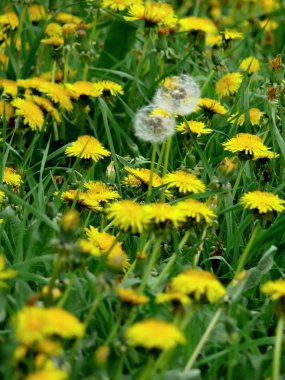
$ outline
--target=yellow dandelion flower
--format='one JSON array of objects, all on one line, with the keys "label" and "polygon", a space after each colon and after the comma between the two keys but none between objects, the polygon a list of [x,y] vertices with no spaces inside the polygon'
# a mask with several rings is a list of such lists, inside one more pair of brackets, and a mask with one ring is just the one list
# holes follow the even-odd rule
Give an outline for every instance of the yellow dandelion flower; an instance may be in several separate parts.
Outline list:
[{"label": "yellow dandelion flower", "polygon": [[4,171],[3,178],[3,183],[17,187],[19,187],[23,181],[22,180],[21,176],[12,168],[8,167],[6,167]]},{"label": "yellow dandelion flower", "polygon": [[[53,287],[51,290],[52,299],[55,300],[59,299],[62,295],[62,293],[59,288]],[[50,290],[48,285],[46,285],[42,288],[41,293],[44,297],[45,297],[49,296]]]},{"label": "yellow dandelion flower", "polygon": [[240,133],[223,144],[224,149],[235,153],[239,152],[252,157],[255,158],[268,152],[269,150],[263,143],[259,136],[246,133]]},{"label": "yellow dandelion flower", "polygon": [[279,299],[284,299],[285,297],[285,280],[281,279],[273,281],[269,281],[260,286],[261,291],[271,298],[274,302],[275,301]]},{"label": "yellow dandelion flower", "polygon": [[95,137],[87,135],[83,135],[78,137],[76,141],[72,143],[69,147],[66,148],[65,153],[68,156],[72,156],[81,158],[86,159],[92,159],[95,163],[104,157],[108,157],[111,153],[103,147],[103,146]]},{"label": "yellow dandelion flower", "polygon": [[139,346],[143,347],[147,349],[153,349],[166,350],[175,348],[178,344],[185,344],[186,341],[185,338],[181,332],[174,324],[166,322],[162,320],[150,319],[146,319],[131,326],[127,329],[126,334],[126,338],[129,345],[135,346]]},{"label": "yellow dandelion flower", "polygon": [[76,242],[79,244],[80,252],[84,254],[88,254],[97,257],[102,255],[102,253],[99,248],[90,241],[85,239],[80,239]]},{"label": "yellow dandelion flower", "polygon": [[86,236],[87,234],[87,239],[93,244],[99,248],[103,253],[107,253],[113,245],[116,250],[122,250],[122,243],[120,242],[116,242],[116,237],[105,232],[101,232],[96,228],[92,226],[88,226],[90,227],[85,228]]},{"label": "yellow dandelion flower", "polygon": [[0,53],[0,62],[3,66],[3,68],[7,68],[9,60],[9,58],[6,54]]},{"label": "yellow dandelion flower", "polygon": [[285,209],[285,201],[279,198],[278,195],[269,192],[257,191],[252,191],[254,192],[249,192],[242,196],[240,202],[245,208],[257,211],[260,214],[271,212],[283,212]]},{"label": "yellow dandelion flower", "polygon": [[138,293],[137,291],[131,288],[126,288],[121,287],[117,288],[117,293],[120,300],[124,303],[126,303],[132,305],[141,305],[145,304],[149,302],[149,297],[146,296]]},{"label": "yellow dandelion flower", "polygon": [[142,182],[134,175],[129,174],[129,175],[124,177],[122,180],[122,184],[128,186],[135,188],[142,186]]},{"label": "yellow dandelion flower", "polygon": [[280,155],[274,152],[268,150],[266,151],[260,152],[255,155],[253,159],[253,160],[264,159],[274,159],[279,157]]},{"label": "yellow dandelion flower", "polygon": [[98,95],[93,95],[96,96],[110,96],[108,95],[116,96],[119,94],[123,95],[124,94],[123,87],[119,84],[109,80],[103,80],[93,84],[94,89]]},{"label": "yellow dandelion flower", "polygon": [[15,330],[15,336],[18,341],[27,345],[30,345],[43,339],[48,336],[57,335],[64,338],[82,337],[84,333],[84,325],[72,314],[63,309],[56,307],[51,307],[46,309],[34,306],[27,306],[16,313],[13,321]]},{"label": "yellow dandelion flower", "polygon": [[217,33],[218,29],[217,27],[211,19],[202,17],[191,16],[189,17],[179,19],[180,32],[181,31],[199,31],[210,34],[214,34]]},{"label": "yellow dandelion flower", "polygon": [[94,87],[94,83],[85,81],[77,81],[79,82],[65,84],[65,86],[69,92],[71,96],[75,99],[77,99],[81,96],[86,96],[97,97],[101,95],[101,91],[100,91]]},{"label": "yellow dandelion flower", "polygon": [[163,108],[158,107],[156,108],[155,108],[149,113],[149,117],[153,117],[157,116],[164,117],[164,118],[171,117],[172,115],[171,113],[163,109]]},{"label": "yellow dandelion flower", "polygon": [[28,7],[28,9],[29,17],[32,22],[37,22],[41,20],[46,19],[46,15],[44,6],[39,4],[33,4]]},{"label": "yellow dandelion flower", "polygon": [[37,345],[37,351],[45,354],[49,356],[56,356],[60,355],[63,351],[61,343],[57,341],[47,338],[43,339],[45,340],[40,341]]},{"label": "yellow dandelion flower", "polygon": [[204,300],[211,303],[215,303],[221,299],[226,295],[226,291],[224,287],[213,273],[205,271],[193,269],[190,269],[179,274],[172,279],[170,283],[170,291],[178,291],[188,295],[192,299],[199,302],[199,301]]},{"label": "yellow dandelion flower", "polygon": [[150,217],[146,215],[144,206],[130,200],[125,199],[111,204],[106,209],[108,219],[112,219],[115,226],[125,231],[130,230],[134,233],[142,233],[143,231],[148,225]]},{"label": "yellow dandelion flower", "polygon": [[15,29],[17,28],[19,24],[19,20],[17,14],[13,12],[6,12],[5,14],[1,15],[0,16],[0,25],[4,25],[9,27],[14,30]]},{"label": "yellow dandelion flower", "polygon": [[143,1],[139,0],[104,0],[101,2],[101,6],[104,8],[108,8],[114,11],[122,11],[126,9],[128,7],[133,4],[139,4]]},{"label": "yellow dandelion flower", "polygon": [[86,193],[85,198],[83,202],[84,205],[89,206],[95,203],[95,204],[101,202],[107,202],[107,201],[120,198],[120,196],[118,192],[113,190],[113,188],[101,182],[97,181],[90,181],[86,183],[83,186],[89,190]]},{"label": "yellow dandelion flower", "polygon": [[123,18],[128,21],[144,20],[147,25],[154,25],[170,27],[171,28],[176,26],[177,22],[177,18],[175,14],[174,10],[170,4],[155,2],[148,2],[144,4],[132,4],[128,9],[128,15]]},{"label": "yellow dandelion flower", "polygon": [[48,368],[46,369],[42,369],[32,373],[23,379],[26,380],[68,380],[69,376],[69,374],[65,371],[55,368]]},{"label": "yellow dandelion flower", "polygon": [[79,24],[83,22],[83,20],[77,16],[68,13],[62,12],[60,12],[56,14],[56,20],[63,24],[70,23],[74,23],[79,25]]},{"label": "yellow dandelion flower", "polygon": [[130,266],[129,259],[128,255],[121,249],[116,249],[116,247],[108,254],[107,261],[108,266],[112,269],[117,271],[121,271],[125,272]]},{"label": "yellow dandelion flower", "polygon": [[226,41],[240,39],[243,37],[243,33],[239,32],[235,30],[226,29],[224,32],[222,32],[223,37]]},{"label": "yellow dandelion flower", "polygon": [[2,191],[0,191],[0,203],[2,203],[2,201],[3,201],[5,197],[5,193]]},{"label": "yellow dandelion flower", "polygon": [[191,302],[188,296],[185,294],[181,292],[177,291],[178,292],[174,292],[160,293],[156,295],[155,302],[159,304],[164,303],[170,302],[175,303],[179,303],[182,305],[187,305]]},{"label": "yellow dandelion flower", "polygon": [[275,20],[271,20],[265,19],[259,21],[260,28],[267,32],[273,31],[274,30],[278,28],[278,24]]},{"label": "yellow dandelion flower", "polygon": [[74,23],[67,23],[62,26],[62,31],[64,36],[69,36],[73,35],[77,32],[79,28],[78,24]]},{"label": "yellow dandelion flower", "polygon": [[177,227],[186,220],[185,215],[176,207],[169,204],[163,203],[154,203],[152,204],[148,204],[144,206],[145,212],[145,217],[149,219],[152,223],[160,225],[174,225],[172,226]]},{"label": "yellow dandelion flower", "polygon": [[[264,113],[262,112],[257,108],[250,108],[248,112],[249,116],[249,120],[252,126],[253,125],[259,125],[261,119]],[[241,114],[239,117],[237,113],[228,118],[228,122],[232,123],[236,123],[239,126],[243,125],[245,123],[245,119],[246,115],[245,114]]]},{"label": "yellow dandelion flower", "polygon": [[252,56],[251,56],[242,60],[239,66],[239,68],[243,71],[249,72],[247,73],[250,74],[251,74],[258,71],[260,68],[260,64],[258,59]]},{"label": "yellow dandelion flower", "polygon": [[56,83],[46,82],[44,81],[39,85],[38,90],[43,93],[47,95],[53,102],[58,103],[62,108],[68,110],[66,111],[71,111],[73,107],[70,98],[68,91],[61,85]]},{"label": "yellow dandelion flower", "polygon": [[11,103],[16,109],[15,114],[23,117],[24,123],[29,125],[33,131],[41,130],[43,126],[44,122],[44,118],[42,110],[35,103],[31,101],[26,99],[16,98]]},{"label": "yellow dandelion flower", "polygon": [[233,170],[236,170],[238,166],[237,158],[236,157],[228,158],[230,157],[225,157],[222,161],[218,169],[218,170],[221,174],[228,175],[229,175],[235,171]]},{"label": "yellow dandelion flower", "polygon": [[8,121],[12,116],[13,118],[14,113],[13,108],[11,104],[2,100],[0,100],[0,116],[3,118],[5,114],[5,117]]},{"label": "yellow dandelion flower", "polygon": [[31,95],[33,96],[29,96],[28,98],[41,108],[43,111],[49,113],[54,119],[58,124],[59,122],[60,124],[61,120],[59,113],[55,107],[54,107],[52,102],[51,101],[47,99],[36,95]]},{"label": "yellow dandelion flower", "polygon": [[220,46],[222,42],[222,36],[217,34],[209,35],[207,33],[205,41],[206,45],[210,46],[211,47],[216,46]]},{"label": "yellow dandelion flower", "polygon": [[225,107],[217,101],[213,99],[207,98],[200,98],[198,104],[198,109],[202,109],[207,112],[214,114],[216,114],[223,115],[227,113],[227,111]]},{"label": "yellow dandelion flower", "polygon": [[[140,181],[140,184],[148,185],[150,179],[150,175],[151,173],[149,169],[141,168],[136,168],[124,167],[124,168],[130,175],[135,177],[136,179]],[[152,187],[157,187],[162,186],[162,180],[160,176],[157,173],[153,173],[152,183]]]},{"label": "yellow dandelion flower", "polygon": [[273,12],[275,10],[279,9],[280,5],[278,1],[274,0],[260,0],[260,4],[263,10],[268,13]]},{"label": "yellow dandelion flower", "polygon": [[38,89],[41,84],[46,81],[43,78],[39,77],[32,77],[34,78],[24,79],[18,79],[17,82],[18,86],[27,89],[31,88],[34,89]]},{"label": "yellow dandelion flower", "polygon": [[183,134],[185,134],[189,133],[189,128],[191,132],[195,134],[199,137],[203,134],[208,134],[212,132],[212,129],[208,128],[206,128],[206,126],[204,122],[195,121],[191,120],[192,121],[183,122],[178,126],[175,129]]},{"label": "yellow dandelion flower", "polygon": [[64,38],[60,36],[54,35],[52,36],[47,38],[41,39],[41,43],[45,45],[49,45],[51,46],[58,47],[64,44]]},{"label": "yellow dandelion flower", "polygon": [[0,79],[0,87],[4,88],[3,89],[2,95],[9,95],[12,97],[16,97],[18,92],[18,88],[17,83],[16,81],[6,79],[2,79],[1,81]]},{"label": "yellow dandelion flower", "polygon": [[177,170],[172,173],[167,174],[163,179],[163,183],[167,185],[168,188],[174,187],[177,188],[180,193],[200,193],[205,191],[206,187],[204,183],[200,180],[195,175],[182,170]]},{"label": "yellow dandelion flower", "polygon": [[62,28],[60,24],[56,23],[49,23],[46,28],[45,30],[45,34],[49,36],[61,36],[62,34]]},{"label": "yellow dandelion flower", "polygon": [[234,72],[232,73],[227,74],[219,80],[216,84],[216,91],[219,96],[223,97],[232,95],[236,93],[239,89],[242,82],[242,76],[239,72]]},{"label": "yellow dandelion flower", "polygon": [[6,287],[8,286],[5,281],[13,278],[16,277],[17,273],[15,270],[11,269],[6,269],[5,261],[5,257],[4,256],[0,256],[0,287]]},{"label": "yellow dandelion flower", "polygon": [[69,202],[73,202],[76,198],[77,199],[77,203],[82,204],[85,198],[85,193],[81,191],[79,191],[75,189],[70,189],[63,192],[62,191],[61,197],[61,201]]},{"label": "yellow dandelion flower", "polygon": [[217,217],[210,207],[203,203],[197,200],[193,199],[186,199],[188,200],[178,202],[175,206],[175,207],[179,209],[186,218],[190,218],[195,220],[198,223],[204,222],[208,223],[212,223],[215,218]]}]

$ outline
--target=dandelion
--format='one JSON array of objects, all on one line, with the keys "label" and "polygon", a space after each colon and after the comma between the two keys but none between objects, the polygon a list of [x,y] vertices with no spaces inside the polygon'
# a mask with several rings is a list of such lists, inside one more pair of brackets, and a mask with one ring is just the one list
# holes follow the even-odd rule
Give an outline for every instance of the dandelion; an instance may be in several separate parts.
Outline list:
[{"label": "dandelion", "polygon": [[188,295],[192,299],[199,302],[203,300],[211,303],[215,303],[223,298],[226,294],[226,290],[220,282],[213,273],[206,271],[198,270],[194,269],[190,269],[179,274],[172,279],[170,283],[170,291],[178,291]]},{"label": "dandelion", "polygon": [[191,121],[183,122],[178,126],[175,129],[183,134],[185,134],[189,133],[189,130],[193,133],[197,135],[199,137],[203,134],[208,134],[212,132],[212,129],[206,127],[205,123],[203,122],[194,121],[190,120]]},{"label": "dandelion", "polygon": [[61,36],[62,34],[62,28],[60,24],[56,23],[49,23],[46,28],[45,30],[45,34],[49,36]]},{"label": "dandelion", "polygon": [[113,220],[114,225],[120,228],[125,231],[130,230],[134,233],[142,233],[144,229],[146,229],[150,220],[150,216],[146,215],[144,206],[130,200],[125,199],[111,204],[106,208],[107,218]]},{"label": "dandelion", "polygon": [[41,42],[42,44],[57,47],[62,46],[64,43],[64,38],[60,36],[54,35],[48,38],[41,39]]},{"label": "dandelion", "polygon": [[198,109],[202,109],[203,110],[207,113],[212,114],[216,114],[223,115],[227,113],[227,112],[226,108],[217,101],[213,99],[207,98],[200,98],[198,104]]},{"label": "dandelion", "polygon": [[178,291],[179,292],[174,292],[160,293],[156,295],[155,302],[158,304],[170,302],[175,303],[179,303],[182,305],[187,305],[191,303],[191,302],[188,296],[183,293]]},{"label": "dandelion", "polygon": [[250,209],[256,211],[260,214],[264,214],[270,212],[283,212],[285,209],[285,201],[279,198],[278,195],[268,192],[258,191],[254,191],[246,194],[241,197],[240,202],[245,208]]},{"label": "dandelion", "polygon": [[109,80],[104,80],[93,84],[94,90],[99,94],[96,96],[108,96],[112,95],[113,96],[117,96],[118,94],[122,95],[124,94],[123,87],[119,84]]},{"label": "dandelion", "polygon": [[0,116],[2,117],[6,116],[4,117],[8,120],[14,116],[14,112],[13,108],[11,104],[2,100],[0,100]]},{"label": "dandelion", "polygon": [[168,77],[164,80],[161,85],[156,92],[154,99],[154,104],[160,107],[173,114],[178,115],[187,115],[193,112],[196,108],[199,100],[200,94],[200,90],[199,86],[195,80],[191,76],[183,74],[179,76]]},{"label": "dandelion", "polygon": [[274,301],[281,299],[285,299],[285,280],[281,279],[273,281],[269,281],[265,283],[261,286],[261,291],[267,295]]},{"label": "dandelion", "polygon": [[169,113],[165,113],[165,111],[160,108],[158,113],[158,107],[154,105],[150,105],[142,108],[137,112],[135,117],[134,124],[135,135],[141,140],[146,142],[157,143],[161,143],[165,141],[168,137],[172,136],[175,132],[175,118]]},{"label": "dandelion", "polygon": [[211,19],[203,17],[190,16],[190,17],[183,18],[179,19],[179,24],[180,28],[179,28],[181,32],[196,31],[200,31],[209,34],[214,34],[218,31],[217,27]]},{"label": "dandelion", "polygon": [[[124,168],[131,176],[131,180],[133,176],[134,177],[138,180],[139,180],[140,185],[143,184],[147,186],[149,184],[151,172],[149,169],[141,168],[136,168],[124,167]],[[160,176],[156,173],[153,173],[152,182],[152,187],[159,187],[163,185],[162,180]],[[136,186],[136,181],[135,184]]]},{"label": "dandelion", "polygon": [[216,84],[216,91],[219,96],[224,97],[226,96],[230,96],[236,93],[239,89],[242,82],[242,76],[240,73],[235,72],[227,74],[219,80]]},{"label": "dandelion", "polygon": [[66,83],[65,86],[66,88],[74,99],[78,99],[80,97],[85,97],[83,96],[92,97],[99,97],[102,92],[99,88],[95,88],[94,83],[85,81],[77,81],[79,82],[71,83]]},{"label": "dandelion", "polygon": [[45,368],[47,369],[42,369],[32,373],[23,379],[26,380],[68,380],[69,374],[65,371],[55,368]]},{"label": "dandelion", "polygon": [[3,178],[3,183],[8,184],[6,185],[11,185],[15,187],[19,187],[23,181],[22,180],[21,176],[12,168],[10,167],[6,167],[4,171]]},{"label": "dandelion", "polygon": [[186,199],[188,200],[178,202],[175,206],[176,208],[180,210],[185,217],[193,220],[197,223],[199,223],[203,222],[211,224],[216,217],[217,217],[215,213],[212,211],[210,207],[203,203],[197,200],[193,199]]},{"label": "dandelion", "polygon": [[249,156],[252,158],[257,158],[265,154],[269,150],[263,143],[259,136],[254,135],[246,133],[240,133],[223,144],[224,149],[230,151],[234,153],[238,152]]},{"label": "dandelion", "polygon": [[3,26],[7,26],[11,28],[13,30],[17,28],[19,24],[19,20],[17,14],[13,12],[6,12],[5,14],[1,15],[0,16],[0,25]]},{"label": "dandelion", "polygon": [[92,159],[96,163],[101,159],[110,155],[110,152],[103,147],[103,146],[95,137],[87,135],[79,136],[76,141],[71,144],[71,146],[67,147],[65,151],[66,156],[70,156],[77,157],[85,159]]},{"label": "dandelion", "polygon": [[167,174],[163,179],[163,183],[167,185],[168,189],[169,188],[175,187],[180,193],[198,193],[203,192],[207,189],[206,188],[205,184],[200,180],[195,175],[182,170],[177,170],[177,171]]},{"label": "dandelion", "polygon": [[18,90],[18,86],[16,81],[6,79],[2,79],[1,81],[0,79],[0,87],[4,89],[3,90],[2,95],[7,95],[13,97],[13,98],[17,96]]},{"label": "dandelion", "polygon": [[122,11],[126,9],[128,7],[133,4],[139,4],[142,2],[139,0],[103,0],[101,4],[102,7],[111,9],[113,11]]},{"label": "dandelion", "polygon": [[260,70],[260,65],[259,60],[252,56],[249,57],[244,59],[243,59],[239,66],[239,68],[243,71],[249,72],[247,73],[250,74],[251,74]]},{"label": "dandelion", "polygon": [[70,23],[74,23],[79,25],[79,24],[83,22],[83,20],[79,17],[72,14],[63,12],[60,12],[56,14],[56,20],[63,24]]},{"label": "dandelion", "polygon": [[37,22],[41,20],[46,18],[46,16],[45,9],[43,5],[35,4],[33,4],[28,7],[28,9],[29,17],[32,22]]},{"label": "dandelion", "polygon": [[141,305],[145,304],[149,302],[149,297],[146,296],[138,293],[138,292],[131,288],[126,288],[121,287],[117,288],[117,293],[120,300],[124,303],[126,303],[132,305]]},{"label": "dandelion", "polygon": [[126,334],[126,338],[129,345],[135,346],[139,346],[143,347],[147,349],[153,349],[166,350],[174,348],[178,345],[186,342],[185,338],[178,328],[174,324],[166,322],[162,320],[148,319],[137,323],[127,329]]},{"label": "dandelion", "polygon": [[68,110],[66,111],[71,111],[73,107],[70,98],[68,91],[62,86],[56,83],[46,82],[45,81],[39,84],[38,90],[43,93],[47,95],[53,102],[58,103],[62,108]]},{"label": "dandelion", "polygon": [[85,229],[86,234],[89,241],[100,249],[103,253],[107,253],[111,248],[112,246],[117,250],[122,250],[122,243],[120,242],[116,242],[116,237],[105,232],[101,232],[96,228],[92,226],[89,226],[89,227]]},{"label": "dandelion", "polygon": [[16,277],[17,273],[15,270],[11,269],[6,269],[5,261],[5,257],[4,256],[0,256],[0,287],[6,287],[8,286],[5,281],[13,278]]},{"label": "dandelion", "polygon": [[146,25],[151,26],[153,25],[164,26],[171,28],[175,27],[177,23],[177,18],[175,14],[174,10],[170,4],[163,3],[157,2],[148,2],[144,4],[133,4],[129,6],[128,11],[128,15],[123,17],[127,21],[145,20]]},{"label": "dandelion", "polygon": [[150,220],[154,224],[161,226],[173,225],[176,229],[180,225],[185,221],[185,215],[177,208],[169,204],[163,203],[155,203],[149,204],[144,206],[146,218]]},{"label": "dandelion", "polygon": [[[249,116],[249,120],[252,126],[253,125],[259,125],[261,119],[264,113],[262,112],[257,108],[250,108],[248,112]],[[237,112],[227,119],[231,123],[235,123],[239,126],[243,125],[245,123],[246,115],[247,114],[241,114],[239,117]]]},{"label": "dandelion", "polygon": [[52,102],[47,99],[46,98],[35,95],[32,95],[27,98],[29,99],[35,103],[35,104],[41,108],[43,112],[49,113],[54,119],[58,124],[59,122],[60,124],[61,120],[59,113],[55,107],[53,106]]},{"label": "dandelion", "polygon": [[235,30],[226,29],[222,34],[225,41],[235,40],[237,39],[241,39],[243,37],[243,33],[239,32]]},{"label": "dandelion", "polygon": [[11,103],[16,109],[15,114],[19,116],[22,116],[24,120],[24,123],[29,125],[33,131],[41,130],[43,126],[44,122],[43,112],[42,111],[35,103],[30,100],[18,98],[15,98]]}]

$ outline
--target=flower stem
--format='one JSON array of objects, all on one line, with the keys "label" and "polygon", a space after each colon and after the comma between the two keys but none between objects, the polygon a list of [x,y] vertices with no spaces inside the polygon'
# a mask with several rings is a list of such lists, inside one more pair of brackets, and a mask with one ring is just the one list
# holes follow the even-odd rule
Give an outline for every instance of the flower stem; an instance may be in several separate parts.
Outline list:
[{"label": "flower stem", "polygon": [[211,321],[203,335],[190,358],[185,367],[184,372],[185,373],[190,370],[193,366],[202,349],[207,341],[221,314],[222,310],[221,306],[220,308],[218,308]]},{"label": "flower stem", "polygon": [[147,199],[148,201],[150,197],[152,192],[152,188],[153,178],[155,162],[156,152],[157,145],[158,144],[154,143],[152,149],[151,164],[150,171],[150,175],[148,185],[147,195]]},{"label": "flower stem", "polygon": [[284,325],[284,315],[281,315],[278,320],[276,331],[275,343],[273,357],[273,365],[272,380],[279,380],[280,370],[280,361],[282,349],[282,336]]},{"label": "flower stem", "polygon": [[233,188],[232,195],[233,199],[235,197],[236,193],[242,177],[244,171],[245,161],[242,161],[241,164],[240,168],[235,184]]},{"label": "flower stem", "polygon": [[176,261],[177,256],[178,255],[174,254],[173,255],[165,266],[160,274],[157,278],[152,288],[153,288],[154,291],[158,286],[165,275],[169,273],[170,270]]},{"label": "flower stem", "polygon": [[[167,138],[165,150],[164,159],[163,169],[162,173],[162,177],[164,177],[167,173],[168,166],[170,153],[171,145],[172,141],[172,137],[171,136]],[[165,191],[163,191],[161,195],[161,202],[165,202]]]},{"label": "flower stem", "polygon": [[162,238],[157,238],[155,241],[154,247],[152,253],[151,253],[148,261],[147,266],[144,272],[140,288],[141,293],[143,293],[146,286],[147,281],[152,269],[154,266],[156,262],[160,251],[161,239]]},{"label": "flower stem", "polygon": [[250,239],[247,245],[240,258],[237,269],[236,274],[240,273],[242,271],[247,259],[248,254],[251,248],[257,234],[260,228],[260,224],[259,221],[258,221],[253,231]]}]

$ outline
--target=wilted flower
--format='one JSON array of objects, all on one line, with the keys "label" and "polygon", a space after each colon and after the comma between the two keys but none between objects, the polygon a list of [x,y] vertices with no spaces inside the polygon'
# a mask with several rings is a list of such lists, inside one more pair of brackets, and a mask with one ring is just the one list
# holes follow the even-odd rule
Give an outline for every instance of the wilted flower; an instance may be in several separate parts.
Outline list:
[{"label": "wilted flower", "polygon": [[134,124],[135,135],[142,140],[147,142],[156,143],[162,143],[167,137],[172,136],[175,132],[175,119],[172,114],[168,112],[156,105],[150,105],[142,108],[137,112],[135,117]]},{"label": "wilted flower", "polygon": [[200,94],[200,90],[199,86],[195,80],[191,76],[183,74],[179,76],[168,77],[164,80],[161,85],[158,89],[156,93],[154,98],[154,102],[156,105],[175,115],[187,115],[193,112],[196,108],[199,100]]}]

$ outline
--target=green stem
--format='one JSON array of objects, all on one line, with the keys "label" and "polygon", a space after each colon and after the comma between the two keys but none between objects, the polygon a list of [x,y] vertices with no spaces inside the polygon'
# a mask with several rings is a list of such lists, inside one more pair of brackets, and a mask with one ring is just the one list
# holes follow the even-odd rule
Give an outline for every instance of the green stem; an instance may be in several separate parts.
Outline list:
[{"label": "green stem", "polygon": [[155,171],[158,172],[162,163],[163,156],[164,154],[165,146],[165,144],[166,146],[165,141],[162,145],[158,159],[158,160]]},{"label": "green stem", "polygon": [[202,252],[203,248],[207,233],[208,226],[206,224],[206,226],[203,231],[201,239],[201,241],[197,250],[197,252],[195,256],[194,257],[193,267],[195,268],[198,264],[201,252]]},{"label": "green stem", "polygon": [[239,260],[238,266],[237,268],[236,275],[242,271],[246,262],[248,254],[249,253],[256,236],[260,228],[260,222],[258,221],[253,231],[249,241]]},{"label": "green stem", "polygon": [[[171,136],[167,138],[165,150],[164,159],[163,169],[162,173],[162,177],[164,177],[167,173],[168,166],[169,162],[170,150],[171,148],[172,138]],[[161,195],[161,202],[165,202],[165,191],[163,191]]]},{"label": "green stem", "polygon": [[282,337],[284,326],[284,317],[285,316],[281,315],[278,320],[276,331],[275,343],[273,357],[273,365],[272,380],[279,380],[280,376],[280,361],[282,350]]},{"label": "green stem", "polygon": [[70,279],[67,287],[63,295],[60,299],[57,304],[57,308],[58,307],[62,308],[65,304],[70,294],[72,287],[73,284],[76,276],[76,273],[73,273]]},{"label": "green stem", "polygon": [[161,238],[157,238],[155,242],[155,244],[152,253],[151,253],[148,261],[147,266],[144,272],[140,288],[141,293],[143,293],[147,283],[148,278],[157,260],[158,256],[160,252]]},{"label": "green stem", "polygon": [[52,63],[52,67],[51,80],[53,84],[55,81],[56,71],[56,67],[57,63],[55,59]]},{"label": "green stem", "polygon": [[190,230],[187,230],[180,242],[178,246],[178,249],[181,250],[187,242],[190,236]]},{"label": "green stem", "polygon": [[151,164],[150,171],[150,175],[148,185],[147,196],[147,200],[149,200],[151,196],[152,191],[152,187],[153,179],[154,169],[156,153],[157,144],[155,143],[154,142],[152,149]]},{"label": "green stem", "polygon": [[241,164],[237,178],[234,186],[232,192],[232,197],[234,198],[235,196],[239,185],[243,174],[245,165],[245,161],[242,161]]},{"label": "green stem", "polygon": [[213,329],[218,321],[222,311],[222,307],[218,308],[211,321],[203,335],[190,358],[185,367],[184,372],[186,375],[186,372],[190,370],[193,366],[202,349],[209,338],[210,335]]},{"label": "green stem", "polygon": [[173,255],[164,268],[160,274],[157,278],[153,286],[153,289],[156,289],[165,275],[169,273],[170,270],[176,261],[177,256],[175,255],[177,254],[173,254]]},{"label": "green stem", "polygon": [[69,52],[67,49],[65,56],[64,68],[64,72],[63,83],[66,83],[68,79],[68,73],[69,57]]},{"label": "green stem", "polygon": [[213,69],[212,69],[208,77],[204,83],[204,84],[201,90],[201,97],[204,96],[206,90],[207,90],[209,82],[211,81],[216,71]]}]

